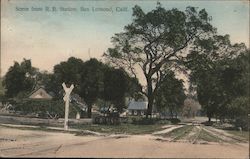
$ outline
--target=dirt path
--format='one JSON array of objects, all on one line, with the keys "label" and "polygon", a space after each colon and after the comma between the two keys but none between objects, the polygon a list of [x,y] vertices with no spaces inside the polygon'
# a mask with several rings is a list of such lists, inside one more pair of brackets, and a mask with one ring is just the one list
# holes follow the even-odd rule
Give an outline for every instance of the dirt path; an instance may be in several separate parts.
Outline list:
[{"label": "dirt path", "polygon": [[103,157],[117,157],[122,158],[126,157],[133,158],[154,158],[158,157],[163,158],[198,158],[202,157],[209,158],[248,158],[248,143],[245,143],[240,146],[231,144],[224,145],[216,144],[210,144],[206,145],[177,142],[164,142],[156,140],[159,137],[152,135],[121,135],[99,136],[76,136],[73,134],[57,132],[48,132],[42,131],[24,130],[2,127],[0,125],[0,138],[9,140],[0,140],[0,157]]},{"label": "dirt path", "polygon": [[168,126],[164,126],[162,127],[166,129],[159,131],[153,133],[153,135],[157,135],[164,134],[168,133],[178,128],[180,128],[184,126],[182,125],[166,125]]},{"label": "dirt path", "polygon": [[[162,138],[158,138],[158,140],[165,141],[174,142],[178,141],[179,142],[189,142],[193,144],[208,144],[212,142],[215,142],[220,144],[229,143],[234,144],[247,143],[246,139],[245,139],[241,137],[230,134],[223,130],[214,128],[210,126],[206,126],[199,124],[192,125],[188,124],[186,125],[179,125],[173,126],[175,125],[169,125],[164,128],[167,128],[161,131],[155,132],[154,131],[153,135],[162,136]],[[184,130],[180,130],[178,129],[183,129]],[[175,131],[177,132],[172,132]]]},{"label": "dirt path", "polygon": [[193,144],[196,143],[197,143],[200,133],[202,129],[202,127],[200,126],[194,126],[190,132],[182,139],[185,141],[187,141]]},{"label": "dirt path", "polygon": [[246,142],[244,139],[238,136],[237,136],[230,134],[223,130],[212,128],[214,127],[206,127],[205,130],[211,133],[216,136],[217,136],[223,140],[229,142],[237,143],[238,142]]}]

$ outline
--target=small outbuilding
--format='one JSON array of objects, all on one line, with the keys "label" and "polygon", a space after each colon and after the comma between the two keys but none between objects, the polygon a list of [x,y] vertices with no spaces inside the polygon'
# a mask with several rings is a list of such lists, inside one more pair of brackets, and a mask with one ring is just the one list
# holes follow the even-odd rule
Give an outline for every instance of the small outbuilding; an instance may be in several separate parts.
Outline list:
[{"label": "small outbuilding", "polygon": [[146,114],[148,103],[149,102],[141,101],[133,101],[133,100],[129,102],[128,109],[129,113],[128,111],[129,115],[131,115],[142,116]]}]

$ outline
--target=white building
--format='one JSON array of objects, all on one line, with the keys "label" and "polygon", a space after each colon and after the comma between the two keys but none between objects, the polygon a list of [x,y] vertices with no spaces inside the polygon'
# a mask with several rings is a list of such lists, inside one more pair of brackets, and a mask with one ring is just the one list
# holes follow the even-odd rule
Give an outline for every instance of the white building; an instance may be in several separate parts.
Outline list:
[{"label": "white building", "polygon": [[141,116],[145,115],[147,110],[148,104],[148,102],[142,101],[136,101],[132,100],[131,102],[130,100],[128,107],[129,115],[132,115]]}]

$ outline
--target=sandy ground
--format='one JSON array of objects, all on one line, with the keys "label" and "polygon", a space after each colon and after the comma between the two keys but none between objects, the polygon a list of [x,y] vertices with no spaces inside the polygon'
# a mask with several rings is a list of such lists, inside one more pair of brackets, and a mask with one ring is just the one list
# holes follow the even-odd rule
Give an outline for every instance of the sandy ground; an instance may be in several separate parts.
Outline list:
[{"label": "sandy ground", "polygon": [[186,158],[248,158],[249,152],[249,148],[248,143],[233,144],[223,143],[196,144],[181,142],[170,142],[162,140],[158,140],[160,137],[149,134],[147,135],[120,135],[98,136],[75,136],[74,134],[66,133],[61,133],[49,132],[34,130],[22,130],[15,128],[0,127],[0,157],[99,157],[117,157],[122,158],[126,157],[133,158]]}]

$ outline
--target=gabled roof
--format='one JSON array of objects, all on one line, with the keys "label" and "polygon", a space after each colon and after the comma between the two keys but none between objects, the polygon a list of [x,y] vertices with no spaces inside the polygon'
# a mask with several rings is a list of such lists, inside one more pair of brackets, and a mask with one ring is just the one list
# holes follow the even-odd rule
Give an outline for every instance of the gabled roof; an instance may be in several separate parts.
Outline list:
[{"label": "gabled roof", "polygon": [[148,102],[138,101],[130,101],[129,104],[128,109],[131,110],[146,110],[148,105]]},{"label": "gabled roof", "polygon": [[78,94],[72,93],[70,96],[70,102],[73,103],[77,104],[78,107],[82,109],[86,109],[87,107],[86,103],[85,102]]},{"label": "gabled roof", "polygon": [[43,87],[39,87],[39,88],[32,92],[30,96],[29,97],[29,98],[34,99],[52,99],[52,96],[48,93],[46,91]]}]

